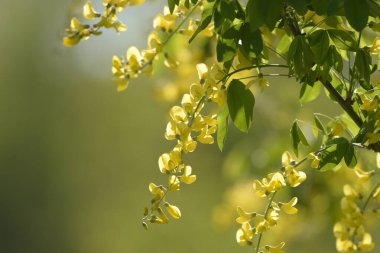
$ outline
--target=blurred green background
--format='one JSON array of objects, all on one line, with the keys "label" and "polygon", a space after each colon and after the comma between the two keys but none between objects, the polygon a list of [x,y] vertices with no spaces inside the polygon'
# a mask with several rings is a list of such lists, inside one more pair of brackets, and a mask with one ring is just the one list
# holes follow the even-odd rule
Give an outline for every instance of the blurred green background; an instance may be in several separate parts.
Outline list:
[{"label": "blurred green background", "polygon": [[[74,48],[63,48],[62,43],[63,30],[69,21],[70,15],[79,13],[73,0],[52,1],[48,0],[0,0],[0,118],[0,253],[91,253],[152,252],[213,253],[252,252],[253,249],[238,246],[235,241],[235,232],[238,227],[233,221],[222,229],[217,224],[219,215],[215,216],[215,207],[226,200],[225,190],[232,186],[235,179],[241,176],[251,179],[254,170],[261,174],[278,166],[282,152],[290,147],[289,129],[294,116],[310,118],[314,107],[320,107],[321,101],[306,106],[301,110],[297,99],[299,86],[284,79],[275,79],[264,94],[258,96],[255,111],[255,127],[248,136],[231,128],[224,153],[220,152],[216,145],[203,146],[187,158],[199,178],[196,184],[186,187],[173,197],[183,214],[182,220],[163,226],[151,226],[148,232],[141,227],[140,220],[144,207],[150,198],[147,186],[150,181],[161,182],[167,180],[159,172],[157,164],[158,156],[173,146],[163,138],[169,105],[156,101],[154,94],[154,80],[143,78],[132,82],[127,92],[117,93],[111,79],[111,59],[113,54],[121,55],[131,45],[145,46],[147,33],[151,30],[152,18],[161,10],[164,3],[159,1],[138,7],[128,8],[122,18],[130,29],[119,36],[113,31],[106,32],[103,36],[84,42]],[[331,229],[331,220],[327,218],[326,225],[312,234],[313,221],[305,219],[298,236],[289,247],[289,252],[334,252],[334,241]],[[321,211],[324,216],[332,212],[327,206]],[[288,93],[284,93],[282,88],[286,85]]]}]

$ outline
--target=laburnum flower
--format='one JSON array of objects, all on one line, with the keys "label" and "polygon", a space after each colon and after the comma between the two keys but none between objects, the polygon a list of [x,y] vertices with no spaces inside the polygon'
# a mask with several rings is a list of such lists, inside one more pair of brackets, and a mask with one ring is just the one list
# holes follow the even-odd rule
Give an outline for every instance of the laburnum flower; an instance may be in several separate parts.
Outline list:
[{"label": "laburnum flower", "polygon": [[339,253],[340,252],[353,252],[357,250],[357,248],[355,244],[350,240],[346,239],[342,239],[338,238],[336,242],[336,247]]},{"label": "laburnum flower", "polygon": [[239,244],[243,246],[252,244],[252,241],[251,241],[254,235],[254,233],[250,223],[246,222],[247,223],[243,223],[241,228],[238,229],[236,235],[236,239]]},{"label": "laburnum flower", "polygon": [[366,171],[362,170],[359,166],[356,166],[354,170],[357,177],[358,177],[359,181],[364,182],[368,181],[375,173],[376,172],[372,170],[370,171]]},{"label": "laburnum flower", "polygon": [[293,197],[288,203],[280,203],[280,207],[282,211],[283,211],[287,214],[295,214],[299,211],[298,210],[295,206],[297,203],[298,199],[297,197]]},{"label": "laburnum flower", "polygon": [[294,160],[290,153],[291,152],[285,151],[282,155],[282,165],[285,169],[286,170],[290,169],[288,168],[293,168],[294,166],[293,167]]},{"label": "laburnum flower", "polygon": [[374,247],[374,243],[372,242],[372,238],[370,234],[369,233],[365,233],[362,238],[362,239],[359,243],[358,248],[363,251],[371,251]]},{"label": "laburnum flower", "polygon": [[75,17],[71,19],[70,24],[70,29],[66,30],[68,34],[68,36],[63,38],[63,44],[66,46],[73,46],[79,43],[80,40],[86,40],[90,37],[91,33],[88,25],[84,25]]},{"label": "laburnum flower", "polygon": [[320,157],[316,155],[313,153],[309,153],[307,158],[311,161],[310,167],[314,169],[317,169],[319,167],[320,161]]},{"label": "laburnum flower", "polygon": [[176,206],[170,204],[166,202],[165,205],[166,209],[171,216],[175,219],[179,219],[181,217],[181,213],[179,208]]},{"label": "laburnum flower", "polygon": [[84,18],[89,19],[89,20],[94,19],[101,16],[101,14],[96,12],[93,7],[92,2],[88,1],[84,6],[83,8],[83,12],[82,13]]},{"label": "laburnum flower", "polygon": [[347,127],[345,123],[340,120],[336,120],[332,123],[331,130],[330,134],[333,136],[342,136],[344,133]]},{"label": "laburnum flower", "polygon": [[268,220],[263,217],[259,216],[260,217],[257,217],[255,221],[256,231],[258,233],[262,233],[268,230],[269,230],[270,226],[269,222],[268,221]]},{"label": "laburnum flower", "polygon": [[[376,38],[373,43],[371,47],[370,52],[374,54],[380,54],[380,39],[378,38]],[[378,24],[377,25],[378,27]]]},{"label": "laburnum flower", "polygon": [[163,211],[160,206],[159,208],[158,206],[157,211],[157,212],[162,223],[160,224],[166,224],[170,221],[169,220],[167,216]]},{"label": "laburnum flower", "polygon": [[140,70],[141,70],[142,64],[142,59],[143,59],[139,51],[136,47],[130,47],[127,51],[126,56],[127,60],[127,64],[126,67],[132,77],[136,77]]},{"label": "laburnum flower", "polygon": [[193,83],[192,85],[191,83],[190,90],[190,95],[191,95],[193,99],[197,101],[201,99],[205,92],[204,88],[199,84],[197,83]]},{"label": "laburnum flower", "polygon": [[158,15],[153,21],[153,25],[154,29],[159,30],[170,33],[174,31],[175,29],[175,20],[171,19],[173,18],[162,16],[163,15]]},{"label": "laburnum flower", "polygon": [[174,175],[171,175],[169,178],[169,187],[168,189],[172,191],[176,191],[179,190],[180,186],[180,181],[178,177]]},{"label": "laburnum flower", "polygon": [[292,187],[296,187],[302,183],[302,182],[306,180],[306,173],[305,173],[302,171],[298,171],[297,169],[293,168],[289,169],[291,170],[287,170],[287,183]]},{"label": "laburnum flower", "polygon": [[266,197],[270,192],[268,190],[268,180],[265,178],[264,177],[261,181],[257,180],[256,179],[253,183],[253,187],[255,191],[256,189],[256,194],[260,197]]},{"label": "laburnum flower", "polygon": [[205,80],[208,76],[208,68],[206,64],[202,63],[198,64],[197,63],[196,68],[198,73],[198,77],[201,82],[201,83],[205,81]]},{"label": "laburnum flower", "polygon": [[374,193],[373,196],[374,199],[380,202],[380,186],[378,187],[377,188]]},{"label": "laburnum flower", "polygon": [[282,241],[279,245],[275,246],[266,245],[265,248],[266,252],[269,253],[285,253],[285,251],[283,249],[285,245],[284,241],[283,243]]},{"label": "laburnum flower", "polygon": [[334,226],[333,230],[335,238],[340,238],[344,240],[348,238],[350,236],[349,229],[341,222],[337,222]]},{"label": "laburnum flower", "polygon": [[267,189],[270,192],[278,191],[279,190],[284,186],[286,185],[285,180],[282,174],[278,172],[274,173],[269,175],[270,179]]},{"label": "laburnum flower", "polygon": [[165,192],[161,189],[162,188],[153,183],[150,183],[149,186],[149,190],[154,196],[153,200],[158,200],[162,199],[165,194]]},{"label": "laburnum flower", "polygon": [[172,57],[170,56],[168,55],[170,54],[165,53],[164,56],[165,60],[164,61],[164,65],[169,68],[171,69],[175,69],[179,66],[180,62]]},{"label": "laburnum flower", "polygon": [[371,99],[366,96],[362,95],[361,98],[363,103],[362,104],[360,107],[361,110],[369,111],[370,112],[374,111],[378,108],[379,104],[379,100],[377,96],[376,96],[372,99]]},{"label": "laburnum flower", "polygon": [[192,175],[192,170],[191,166],[185,166],[183,174],[181,177],[181,181],[187,184],[191,184],[195,182],[196,180],[196,175]]},{"label": "laburnum flower", "polygon": [[270,226],[274,226],[277,225],[277,221],[279,220],[279,213],[275,210],[271,210],[268,214],[267,220]]},{"label": "laburnum flower", "polygon": [[348,199],[353,200],[357,199],[358,195],[357,191],[351,186],[352,185],[347,184],[345,186],[344,184],[343,190],[344,194]]},{"label": "laburnum flower", "polygon": [[256,213],[254,212],[248,212],[244,211],[241,207],[237,207],[237,211],[239,216],[236,220],[237,223],[243,224],[250,221],[252,218],[256,217]]},{"label": "laburnum flower", "polygon": [[182,163],[182,159],[181,152],[177,150],[174,150],[169,153],[165,153],[160,156],[158,162],[161,173],[169,173],[175,169]]}]

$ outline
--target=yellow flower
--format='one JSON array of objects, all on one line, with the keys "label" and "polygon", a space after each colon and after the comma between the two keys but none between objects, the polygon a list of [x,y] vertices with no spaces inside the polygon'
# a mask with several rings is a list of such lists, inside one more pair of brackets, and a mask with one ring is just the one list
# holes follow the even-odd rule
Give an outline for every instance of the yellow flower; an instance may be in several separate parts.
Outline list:
[{"label": "yellow flower", "polygon": [[175,69],[179,66],[180,62],[176,60],[171,57],[166,53],[164,55],[165,60],[164,61],[164,65],[169,68],[171,69]]},{"label": "yellow flower", "polygon": [[261,182],[259,180],[255,180],[253,183],[253,187],[255,191],[256,189],[256,194],[260,197],[266,197],[270,193],[267,188],[268,188],[268,182],[266,178],[263,178]]},{"label": "yellow flower", "polygon": [[363,236],[362,240],[359,243],[358,248],[363,251],[371,251],[374,247],[374,243],[372,242],[372,238],[370,234],[369,233],[365,233]]},{"label": "yellow flower", "polygon": [[179,121],[186,122],[188,117],[186,111],[181,107],[177,106],[173,106],[170,111],[170,115],[173,121],[177,122]]},{"label": "yellow flower", "polygon": [[350,185],[346,184],[345,186],[344,184],[343,190],[344,194],[347,198],[351,200],[355,200],[358,196],[358,194],[354,188]]},{"label": "yellow flower", "polygon": [[155,31],[154,31],[150,33],[148,37],[148,43],[149,49],[155,49],[157,54],[158,53],[161,52],[163,48],[163,45],[159,36],[157,32]]},{"label": "yellow flower", "polygon": [[287,173],[287,180],[289,185],[293,187],[297,187],[299,185],[304,181],[306,180],[306,175],[303,171],[299,171],[295,169],[290,169]]},{"label": "yellow flower", "polygon": [[269,87],[269,81],[266,79],[262,77],[259,77],[258,80],[258,82],[261,92],[263,92],[264,88]]},{"label": "yellow flower", "polygon": [[239,216],[236,220],[237,223],[243,224],[250,221],[252,218],[256,216],[256,213],[252,212],[248,212],[244,211],[241,207],[237,207],[237,211]]},{"label": "yellow flower", "polygon": [[378,187],[375,191],[373,195],[373,198],[380,202],[380,187]]},{"label": "yellow flower", "polygon": [[79,43],[80,41],[80,37],[76,35],[71,35],[73,36],[64,37],[63,42],[64,46],[70,47],[75,45]]},{"label": "yellow flower", "polygon": [[169,18],[165,17],[161,15],[158,15],[153,21],[153,25],[154,29],[159,29],[164,32],[168,32],[171,33],[175,28],[175,22]]},{"label": "yellow flower", "polygon": [[257,233],[262,233],[268,230],[269,230],[270,226],[269,222],[263,217],[258,217],[256,221],[256,229]]},{"label": "yellow flower", "polygon": [[127,66],[129,71],[133,72],[133,74],[137,74],[140,70],[142,65],[141,64],[142,57],[140,54],[139,50],[135,47],[131,47],[127,50],[126,57],[128,62]]},{"label": "yellow flower", "polygon": [[123,23],[119,21],[117,23],[116,21],[113,25],[113,26],[117,32],[122,32],[127,31],[127,26]]},{"label": "yellow flower", "polygon": [[339,222],[335,224],[333,230],[335,237],[339,238],[343,240],[347,239],[350,236],[348,228],[345,226],[340,222]]},{"label": "yellow flower", "polygon": [[268,215],[267,219],[270,226],[274,226],[276,225],[278,220],[279,220],[279,213],[275,210],[271,210]]},{"label": "yellow flower", "polygon": [[195,182],[196,180],[196,175],[191,175],[192,171],[192,170],[191,166],[185,166],[183,175],[181,177],[181,181],[187,184],[191,184]]},{"label": "yellow flower", "polygon": [[161,224],[165,224],[169,222],[169,220],[167,216],[160,207],[157,209],[158,215],[159,213],[159,218],[160,218],[162,222]]},{"label": "yellow flower", "polygon": [[286,151],[282,154],[282,165],[285,169],[288,166],[293,164],[294,162],[294,160],[291,155],[290,152]]},{"label": "yellow flower", "polygon": [[146,0],[129,0],[129,4],[131,5],[135,5],[134,6],[143,4],[145,1]]},{"label": "yellow flower", "polygon": [[296,214],[298,211],[298,209],[294,207],[297,203],[298,199],[297,197],[293,197],[288,203],[284,203],[280,204],[281,210],[285,212],[287,214]]},{"label": "yellow flower", "polygon": [[284,252],[283,248],[285,245],[284,241],[283,243],[282,241],[279,245],[275,246],[266,245],[265,248],[266,252],[269,253],[285,253],[285,250]]},{"label": "yellow flower", "polygon": [[95,11],[93,7],[92,2],[88,1],[84,6],[83,9],[83,13],[82,13],[84,18],[89,19],[94,19],[101,16],[100,15],[100,14]]},{"label": "yellow flower", "polygon": [[354,170],[356,175],[359,179],[360,181],[365,182],[369,180],[375,173],[375,171],[373,170],[369,171],[365,171],[363,170],[358,166],[356,166]]},{"label": "yellow flower", "polygon": [[338,238],[336,242],[336,247],[339,253],[340,252],[353,252],[357,250],[357,248],[355,244],[351,241],[347,239],[342,239]]},{"label": "yellow flower", "polygon": [[247,222],[248,223],[244,223],[241,228],[237,230],[236,237],[237,242],[242,246],[249,245],[253,244],[252,243],[251,241],[253,237],[254,233],[252,229],[250,224]]},{"label": "yellow flower", "polygon": [[379,104],[378,97],[376,96],[372,99],[369,98],[365,96],[361,96],[363,103],[360,107],[361,110],[369,111],[370,112],[374,111],[378,108]]},{"label": "yellow flower", "polygon": [[313,153],[309,153],[308,158],[310,161],[311,159],[311,163],[310,167],[314,169],[317,169],[319,167],[320,161],[320,157],[316,155]]},{"label": "yellow flower", "polygon": [[179,190],[180,186],[180,182],[177,176],[173,175],[172,174],[169,178],[169,190],[174,191],[175,191]]},{"label": "yellow flower", "polygon": [[165,205],[166,208],[169,214],[175,219],[179,219],[181,217],[181,213],[180,209],[176,206],[170,204],[166,202]]},{"label": "yellow flower", "polygon": [[150,183],[149,186],[149,190],[154,196],[154,200],[158,200],[162,199],[165,194],[163,190],[161,189],[162,188],[153,183]]},{"label": "yellow flower", "polygon": [[378,38],[376,38],[373,43],[371,47],[370,52],[374,54],[379,54],[380,52],[380,39]]},{"label": "yellow flower", "polygon": [[204,92],[205,92],[203,87],[200,84],[194,83],[190,86],[190,93],[193,98],[193,99],[197,101],[201,99],[201,98],[204,94]]},{"label": "yellow flower", "polygon": [[177,167],[181,162],[182,161],[181,157],[181,153],[178,151],[172,151],[169,153],[165,153],[160,156],[158,162],[161,173],[167,173],[177,168]]},{"label": "yellow flower", "polygon": [[268,191],[272,192],[280,190],[282,187],[286,185],[285,180],[282,174],[278,172],[271,175],[270,176],[270,180],[267,189]]},{"label": "yellow flower", "polygon": [[208,67],[203,63],[199,63],[201,64],[197,64],[196,67],[198,73],[199,81],[200,79],[202,84],[202,79],[204,82],[208,75]]}]

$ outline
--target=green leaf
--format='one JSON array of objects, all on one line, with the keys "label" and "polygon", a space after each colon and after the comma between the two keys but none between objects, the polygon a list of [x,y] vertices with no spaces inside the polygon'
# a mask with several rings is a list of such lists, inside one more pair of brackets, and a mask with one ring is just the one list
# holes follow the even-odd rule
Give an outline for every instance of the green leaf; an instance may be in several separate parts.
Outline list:
[{"label": "green leaf", "polygon": [[196,36],[209,25],[212,20],[213,15],[214,11],[215,2],[207,2],[207,0],[204,4],[204,8],[202,14],[201,20],[199,25],[196,30],[192,36],[189,41],[190,44]]},{"label": "green leaf", "polygon": [[[321,130],[323,134],[326,134],[326,130],[322,122],[317,114],[314,114],[314,123],[318,130],[319,128],[320,132]],[[318,135],[316,134],[315,134],[316,136]]]},{"label": "green leaf", "polygon": [[357,51],[355,59],[355,66],[359,74],[359,77],[365,81],[360,81],[360,84],[364,89],[369,90],[373,88],[370,83],[371,66],[371,56],[370,56],[368,51],[365,51],[365,49],[361,49]]},{"label": "green leaf", "polygon": [[331,30],[327,30],[329,35],[336,47],[342,50],[355,51],[359,50],[358,49],[358,45],[357,42],[353,36],[353,34],[352,33],[336,29],[329,29]]},{"label": "green leaf", "polygon": [[301,0],[287,0],[287,3],[295,9],[299,14],[304,15],[307,11],[307,5],[309,1]]},{"label": "green leaf", "polygon": [[180,1],[178,0],[168,0],[168,5],[170,13],[172,14],[176,5],[178,6]]},{"label": "green leaf", "polygon": [[300,95],[299,100],[301,104],[306,104],[304,103],[310,102],[314,100],[319,96],[320,92],[320,86],[318,82],[312,86],[306,83],[303,83],[300,91]]},{"label": "green leaf", "polygon": [[234,56],[235,58],[237,47],[236,49],[236,44],[234,39],[224,39],[220,37],[217,43],[217,49],[216,47],[217,54],[217,58],[218,62],[227,62],[233,60]]},{"label": "green leaf", "polygon": [[281,17],[283,9],[283,5],[282,0],[270,0],[272,1],[264,0],[249,0],[247,4],[246,11],[246,15],[248,16],[248,20],[252,31],[254,31],[261,27],[262,25],[266,24],[270,30],[273,30],[277,22]]},{"label": "green leaf", "polygon": [[263,41],[260,30],[256,30],[252,32],[250,28],[248,23],[244,23],[241,27],[239,31],[240,33],[241,42],[242,46],[247,52],[252,51],[257,55],[259,55],[263,49]]},{"label": "green leaf", "polygon": [[330,45],[328,33],[324,30],[318,30],[310,34],[309,39],[311,50],[312,50],[315,57],[316,62],[321,65],[325,60],[328,52],[329,46]]},{"label": "green leaf", "polygon": [[300,143],[301,143],[307,146],[309,145],[305,136],[302,131],[298,125],[297,121],[294,121],[290,132],[291,134],[292,139],[293,149],[297,157],[298,157],[298,147]]},{"label": "green leaf", "polygon": [[234,79],[230,84],[227,90],[227,97],[228,111],[229,109],[231,119],[234,124],[239,130],[247,133],[252,124],[253,113],[253,109],[255,102],[254,96],[250,90],[245,88],[246,87],[241,81]]},{"label": "green leaf", "polygon": [[320,171],[325,171],[330,170],[336,167],[342,160],[347,152],[347,150],[351,144],[348,141],[348,140],[342,137],[338,137],[338,138],[333,139],[326,142],[326,146],[331,146],[326,149],[326,150],[322,152],[321,160],[319,166]]},{"label": "green leaf", "polygon": [[223,149],[225,140],[228,129],[228,120],[229,114],[228,105],[225,105],[220,111],[217,118],[218,125],[217,134],[217,140],[218,146],[221,152]]},{"label": "green leaf", "polygon": [[357,163],[357,159],[354,147],[353,146],[350,142],[346,150],[346,153],[344,155],[344,160],[347,166],[351,168],[355,167]]},{"label": "green leaf", "polygon": [[369,14],[369,10],[368,5],[366,0],[346,0],[344,1],[344,5],[346,16],[346,17],[349,23],[355,30],[360,32],[367,25]]},{"label": "green leaf", "polygon": [[329,7],[330,3],[331,0],[312,0],[312,4],[311,2],[314,11],[319,15],[322,16],[322,15],[326,15],[328,7]]},{"label": "green leaf", "polygon": [[369,15],[373,17],[375,17],[375,18],[380,16],[380,5],[374,0],[367,0],[367,2],[369,10]]}]

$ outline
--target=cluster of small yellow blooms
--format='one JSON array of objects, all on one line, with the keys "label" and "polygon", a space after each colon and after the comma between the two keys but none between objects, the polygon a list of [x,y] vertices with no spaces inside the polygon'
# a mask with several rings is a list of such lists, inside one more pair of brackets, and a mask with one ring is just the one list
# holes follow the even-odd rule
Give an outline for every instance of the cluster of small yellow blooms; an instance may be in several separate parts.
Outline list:
[{"label": "cluster of small yellow blooms", "polygon": [[83,24],[75,17],[71,19],[70,24],[70,28],[65,31],[67,35],[64,39],[63,42],[65,46],[73,46],[77,44],[82,40],[87,40],[90,36],[95,35],[100,35],[101,33],[100,29],[104,27],[105,28],[114,28],[118,32],[127,31],[127,26],[117,19],[117,14],[123,11],[127,5],[139,5],[144,3],[144,0],[103,0],[103,4],[105,8],[102,14],[95,11],[91,1],[89,1],[84,5],[82,14],[85,19],[90,20],[99,19],[95,24]]},{"label": "cluster of small yellow blooms", "polygon": [[267,197],[269,202],[264,213],[248,212],[239,207],[237,209],[239,216],[236,221],[241,224],[241,228],[236,232],[236,240],[241,245],[252,245],[254,237],[258,236],[256,248],[256,252],[262,251],[270,253],[279,253],[286,252],[282,249],[286,243],[282,242],[276,246],[267,245],[260,249],[260,244],[263,233],[269,230],[273,227],[277,225],[280,217],[280,212],[288,214],[295,214],[299,211],[295,206],[297,202],[297,197],[293,197],[290,201],[286,203],[273,201],[276,193],[286,186],[296,187],[306,180],[306,173],[296,168],[307,159],[303,159],[298,163],[294,161],[289,152],[285,152],[282,156],[282,166],[280,171],[268,174],[267,176],[260,181],[256,179],[253,184],[253,188],[256,190],[256,194],[260,197]]},{"label": "cluster of small yellow blooms", "polygon": [[[346,184],[343,188],[344,197],[341,200],[341,211],[343,212],[343,216],[340,221],[336,223],[333,230],[336,238],[336,247],[338,252],[347,253],[361,251],[370,251],[374,248],[374,244],[372,240],[371,234],[366,231],[364,226],[365,222],[365,215],[370,201],[373,200],[380,202],[380,184],[377,184],[365,200],[363,196],[368,195],[368,188],[366,184],[370,184],[370,180],[376,172],[374,171],[364,171],[357,166],[355,169],[355,174],[357,178],[355,185]],[[378,209],[373,209],[373,212],[378,212]]]},{"label": "cluster of small yellow blooms", "polygon": [[173,106],[170,111],[170,120],[167,125],[165,136],[166,140],[176,140],[177,143],[171,152],[162,154],[159,158],[158,163],[161,173],[169,175],[167,187],[150,183],[149,190],[153,195],[150,208],[146,208],[143,220],[143,226],[147,227],[146,220],[152,223],[163,224],[168,223],[168,218],[163,210],[165,206],[167,211],[173,218],[177,219],[182,215],[177,207],[166,202],[165,197],[169,191],[179,191],[181,183],[192,184],[196,179],[196,175],[192,175],[192,167],[184,163],[182,159],[183,154],[190,153],[196,149],[198,143],[211,144],[215,141],[213,135],[217,129],[217,125],[216,114],[202,115],[201,111],[206,101],[211,101],[222,107],[226,101],[226,93],[221,83],[218,81],[223,74],[217,65],[213,65],[210,69],[204,63],[196,65],[199,79],[199,83],[193,83],[190,87],[190,93],[184,94],[181,102],[181,106]]},{"label": "cluster of small yellow blooms", "polygon": [[[117,90],[122,91],[126,89],[131,78],[135,78],[142,74],[147,75],[151,75],[153,72],[153,62],[159,54],[163,54],[165,66],[172,69],[176,69],[180,63],[175,57],[164,50],[164,47],[172,37],[172,36],[178,32],[185,35],[191,35],[194,31],[193,20],[189,20],[187,29],[180,29],[189,18],[193,12],[199,9],[202,9],[201,0],[190,9],[185,7],[184,2],[174,8],[173,13],[170,13],[169,9],[166,5],[164,8],[163,14],[159,14],[153,21],[153,30],[148,37],[148,48],[140,52],[137,48],[132,47],[127,50],[126,58],[115,56],[113,58],[113,65],[112,70],[114,77],[114,82],[117,83]],[[208,35],[213,36],[213,29],[210,28]]]}]

